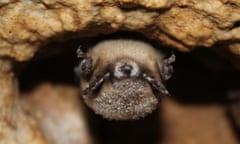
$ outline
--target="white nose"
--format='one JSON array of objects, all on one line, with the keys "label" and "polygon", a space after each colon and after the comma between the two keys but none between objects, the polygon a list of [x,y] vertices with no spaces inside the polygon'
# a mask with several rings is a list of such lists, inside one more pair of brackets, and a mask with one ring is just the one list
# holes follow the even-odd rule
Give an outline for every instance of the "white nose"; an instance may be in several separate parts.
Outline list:
[{"label": "white nose", "polygon": [[139,71],[139,67],[137,63],[132,61],[124,61],[126,62],[121,61],[123,62],[118,62],[115,64],[114,71],[114,77],[118,78],[119,79],[129,77],[136,77],[138,76],[140,72]]}]

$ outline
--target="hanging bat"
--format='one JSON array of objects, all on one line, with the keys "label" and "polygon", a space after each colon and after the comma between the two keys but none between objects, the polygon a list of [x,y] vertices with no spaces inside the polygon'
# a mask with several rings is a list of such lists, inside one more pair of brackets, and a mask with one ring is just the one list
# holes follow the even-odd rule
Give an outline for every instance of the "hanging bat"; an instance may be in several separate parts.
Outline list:
[{"label": "hanging bat", "polygon": [[164,84],[164,82],[170,78],[173,72],[173,68],[171,64],[175,61],[175,56],[173,53],[169,58],[165,58],[165,56],[149,44],[138,40],[116,39],[118,40],[106,40],[99,43],[95,46],[89,49],[89,51],[85,53],[81,48],[78,47],[77,54],[80,59],[80,63],[75,69],[75,73],[80,76],[80,87],[82,91],[81,95],[87,105],[95,111],[95,113],[99,114],[108,119],[121,120],[138,119],[152,113],[152,111],[156,109],[160,98],[165,95],[170,95]]}]

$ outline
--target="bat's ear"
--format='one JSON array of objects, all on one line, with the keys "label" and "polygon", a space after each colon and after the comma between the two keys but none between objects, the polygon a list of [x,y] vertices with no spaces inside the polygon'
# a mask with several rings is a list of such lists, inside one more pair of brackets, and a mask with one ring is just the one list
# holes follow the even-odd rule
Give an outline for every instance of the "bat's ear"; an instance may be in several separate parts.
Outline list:
[{"label": "bat's ear", "polygon": [[163,59],[163,61],[161,65],[160,66],[160,71],[161,77],[164,79],[162,80],[167,80],[171,78],[174,70],[173,71],[173,66],[171,65],[174,61],[175,63],[176,58],[175,54],[172,52],[170,57],[168,58]]},{"label": "bat's ear", "polygon": [[86,75],[90,74],[92,69],[92,59],[90,55],[89,54],[82,51],[81,46],[79,46],[76,52],[77,53],[77,57],[81,60],[80,61],[78,66],[74,68],[74,71],[77,76],[80,76],[81,74]]}]

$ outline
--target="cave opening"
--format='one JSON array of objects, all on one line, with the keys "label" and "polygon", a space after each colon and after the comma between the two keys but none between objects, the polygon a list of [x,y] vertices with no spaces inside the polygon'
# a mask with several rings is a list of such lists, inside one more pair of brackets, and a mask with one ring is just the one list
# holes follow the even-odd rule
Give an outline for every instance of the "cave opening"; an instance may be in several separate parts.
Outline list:
[{"label": "cave opening", "polygon": [[[197,50],[191,53],[183,53],[175,52],[177,59],[176,63],[174,65],[174,73],[173,78],[167,81],[167,86],[171,94],[171,98],[181,103],[195,105],[203,105],[216,104],[228,106],[229,100],[226,96],[227,92],[232,89],[240,89],[238,84],[240,77],[235,69],[231,65],[216,54],[210,50],[206,49],[204,50]],[[78,79],[74,73],[73,68],[77,65],[79,61],[76,55],[76,50],[79,45],[81,45],[87,48],[102,40],[98,38],[87,38],[82,40],[77,39],[60,42],[49,43],[43,51],[39,51],[31,61],[16,64],[15,71],[19,80],[20,92],[24,93],[32,90],[40,84],[44,82],[49,82],[55,84],[63,84],[78,88]],[[110,144],[111,143],[124,143],[128,144],[132,143],[147,144],[145,143],[157,144],[161,139],[164,129],[161,129],[161,115],[159,114],[159,110],[146,118],[137,121],[119,122],[106,120],[95,114],[86,107],[88,114],[88,119],[90,123],[92,131],[99,141],[98,143]],[[158,45],[157,48],[162,47],[153,42],[153,45]],[[220,60],[222,64],[218,64]],[[54,52],[48,52],[50,50]]]}]

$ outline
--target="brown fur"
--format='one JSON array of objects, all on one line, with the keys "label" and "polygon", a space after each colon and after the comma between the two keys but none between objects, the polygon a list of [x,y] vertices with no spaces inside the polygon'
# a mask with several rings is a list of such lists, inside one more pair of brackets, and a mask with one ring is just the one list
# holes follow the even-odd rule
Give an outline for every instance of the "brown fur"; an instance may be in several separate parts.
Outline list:
[{"label": "brown fur", "polygon": [[[122,120],[131,119],[137,119],[145,116],[153,111],[157,106],[158,100],[154,94],[152,89],[148,82],[142,79],[134,78],[129,77],[121,80],[113,80],[110,78],[105,79],[105,80],[101,87],[98,91],[92,93],[88,96],[84,97],[86,104],[94,110],[98,114],[100,114],[104,117],[110,119]],[[132,60],[136,62],[142,68],[148,71],[157,81],[162,81],[159,72],[159,67],[161,64],[163,57],[163,55],[157,51],[150,45],[140,41],[134,40],[108,40],[100,43],[88,51],[88,54],[92,57],[93,61],[93,70],[89,78],[85,77],[81,77],[81,89],[86,89],[89,85],[90,82],[95,80],[97,76],[98,76],[108,71],[111,66],[120,59],[128,60]]]}]

